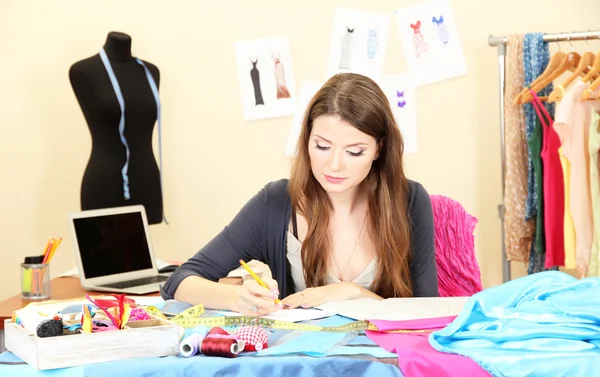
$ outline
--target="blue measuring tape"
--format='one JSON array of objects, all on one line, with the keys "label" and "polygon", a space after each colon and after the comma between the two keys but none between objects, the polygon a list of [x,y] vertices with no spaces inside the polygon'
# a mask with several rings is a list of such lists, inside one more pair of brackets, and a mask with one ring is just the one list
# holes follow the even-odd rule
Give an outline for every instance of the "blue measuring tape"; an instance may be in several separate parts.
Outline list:
[{"label": "blue measuring tape", "polygon": [[[126,150],[126,161],[121,171],[123,180],[123,188],[125,200],[130,200],[130,197],[128,170],[130,157],[130,150],[124,133],[125,127],[125,104],[121,89],[104,48],[102,48],[99,53],[100,56],[109,76],[121,110],[121,114],[118,128],[121,141]],[[149,84],[156,102],[157,110],[158,136],[159,160],[159,167],[161,194],[163,193],[162,162],[162,145],[161,122],[161,104],[158,89],[150,71],[144,63],[139,58],[134,58],[136,62],[143,67]],[[168,223],[163,210],[163,218],[166,224]]]}]

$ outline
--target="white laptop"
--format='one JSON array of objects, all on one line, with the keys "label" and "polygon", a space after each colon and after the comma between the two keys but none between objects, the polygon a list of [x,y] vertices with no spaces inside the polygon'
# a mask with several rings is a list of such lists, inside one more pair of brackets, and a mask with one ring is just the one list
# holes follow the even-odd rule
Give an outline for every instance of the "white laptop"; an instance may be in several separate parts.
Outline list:
[{"label": "white laptop", "polygon": [[81,285],[85,290],[133,294],[145,294],[159,291],[161,285],[169,276],[159,274],[151,244],[145,208],[141,205],[82,211],[69,214],[69,223]]}]

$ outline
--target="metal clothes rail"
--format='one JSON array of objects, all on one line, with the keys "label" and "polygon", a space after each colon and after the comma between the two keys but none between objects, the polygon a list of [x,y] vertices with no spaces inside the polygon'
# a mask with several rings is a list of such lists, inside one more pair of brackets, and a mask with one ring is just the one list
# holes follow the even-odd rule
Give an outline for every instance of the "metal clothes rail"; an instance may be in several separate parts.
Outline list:
[{"label": "metal clothes rail", "polygon": [[[500,106],[501,128],[501,153],[502,175],[502,195],[504,199],[505,185],[506,164],[505,147],[505,125],[504,102],[505,80],[505,61],[508,38],[507,36],[496,36],[490,35],[488,39],[488,45],[497,47],[498,55],[499,85]],[[584,41],[600,39],[600,30],[595,31],[590,31],[563,33],[544,34],[543,39],[548,42],[557,42],[566,41],[570,42],[577,41]],[[508,282],[511,278],[510,262],[507,260],[506,247],[504,239],[505,235],[505,229],[504,218],[505,208],[502,202],[498,207],[498,212],[502,225],[502,250],[503,272],[503,282]]]}]

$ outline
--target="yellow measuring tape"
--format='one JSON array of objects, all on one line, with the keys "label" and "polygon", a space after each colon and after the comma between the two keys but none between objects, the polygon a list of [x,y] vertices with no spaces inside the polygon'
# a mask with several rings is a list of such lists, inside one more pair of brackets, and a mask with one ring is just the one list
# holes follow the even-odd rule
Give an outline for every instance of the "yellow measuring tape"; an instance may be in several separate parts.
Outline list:
[{"label": "yellow measuring tape", "polygon": [[[157,308],[153,306],[144,307],[146,311],[185,328],[193,328],[197,326],[216,327],[227,327],[258,326],[284,330],[301,331],[342,332],[366,330],[379,331],[377,327],[367,320],[357,321],[343,325],[329,327],[282,321],[260,317],[248,316],[229,316],[207,317],[200,317],[206,312],[202,304],[201,304],[192,307],[172,317],[168,317]],[[400,330],[385,331],[386,333],[427,332],[431,330]]]}]

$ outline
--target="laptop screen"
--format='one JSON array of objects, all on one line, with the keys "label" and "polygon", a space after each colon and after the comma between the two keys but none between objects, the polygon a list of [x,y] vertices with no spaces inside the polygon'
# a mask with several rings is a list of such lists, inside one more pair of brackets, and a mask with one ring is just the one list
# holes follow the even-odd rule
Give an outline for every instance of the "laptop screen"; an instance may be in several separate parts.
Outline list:
[{"label": "laptop screen", "polygon": [[141,212],[130,213],[116,214],[74,219],[74,227],[85,277],[94,278],[148,269],[152,269],[152,263]]}]

